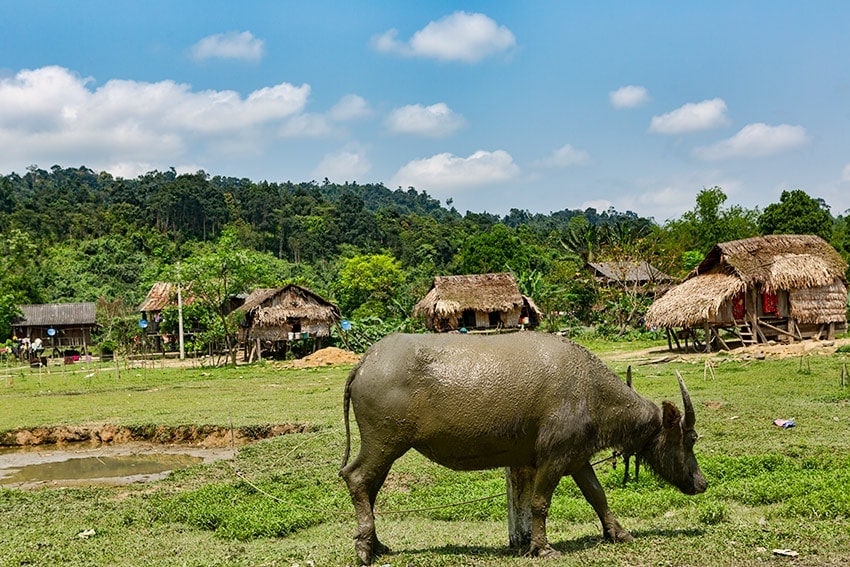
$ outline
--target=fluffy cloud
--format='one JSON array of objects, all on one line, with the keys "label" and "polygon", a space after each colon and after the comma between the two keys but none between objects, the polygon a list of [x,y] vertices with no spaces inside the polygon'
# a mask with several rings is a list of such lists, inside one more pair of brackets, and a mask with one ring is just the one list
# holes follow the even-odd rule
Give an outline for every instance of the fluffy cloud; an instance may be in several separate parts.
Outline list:
[{"label": "fluffy cloud", "polygon": [[207,36],[195,44],[192,48],[192,57],[197,61],[203,61],[216,58],[223,59],[237,59],[251,61],[258,61],[263,57],[265,49],[263,40],[254,37],[252,33],[248,31],[242,32],[231,32]]},{"label": "fluffy cloud", "polygon": [[396,133],[411,134],[435,137],[442,137],[450,135],[466,124],[464,118],[450,109],[446,104],[441,102],[426,107],[421,105],[409,105],[393,110],[386,121],[387,128]]},{"label": "fluffy cloud", "polygon": [[630,108],[634,108],[640,106],[649,102],[650,98],[649,94],[646,88],[639,86],[629,85],[618,89],[609,93],[609,100],[612,106],[617,109]]},{"label": "fluffy cloud", "polygon": [[417,32],[406,42],[397,40],[398,30],[392,29],[372,39],[372,46],[380,52],[432,58],[449,61],[459,61],[474,63],[494,54],[507,51],[516,46],[516,40],[512,32],[505,26],[500,26],[486,15],[478,13],[468,13],[460,11],[449,15],[437,21],[433,21]]},{"label": "fluffy cloud", "polygon": [[802,146],[808,142],[808,136],[805,129],[801,126],[782,125],[772,126],[762,123],[754,123],[746,126],[732,137],[710,146],[701,147],[693,150],[694,156],[704,160],[713,161],[734,158],[750,158],[767,156]]},{"label": "fluffy cloud", "polygon": [[653,117],[651,121],[650,131],[665,134],[677,134],[702,130],[718,127],[728,123],[726,115],[726,103],[720,97],[698,103],[689,103],[669,113]]},{"label": "fluffy cloud", "polygon": [[586,151],[574,148],[571,144],[567,144],[557,149],[545,158],[535,161],[533,165],[541,167],[548,167],[561,168],[587,164],[590,160],[590,155]]},{"label": "fluffy cloud", "polygon": [[429,191],[453,188],[465,188],[506,181],[516,176],[519,172],[519,167],[514,163],[511,155],[501,149],[491,152],[480,150],[465,158],[455,156],[449,153],[441,153],[425,159],[411,161],[400,169],[393,178],[391,186],[411,186]]},{"label": "fluffy cloud", "polygon": [[[0,79],[0,144],[4,149],[0,161],[15,167],[20,163],[85,163],[92,167],[104,167],[111,164],[168,162],[173,163],[181,159],[190,143],[213,144],[225,140],[260,132],[267,126],[281,123],[302,113],[310,93],[310,86],[284,83],[257,90],[244,97],[233,91],[192,91],[189,85],[166,81],[151,83],[122,80],[112,80],[95,89],[89,88],[90,79],[80,78],[64,68],[55,66],[22,71],[11,77]],[[92,155],[101,155],[102,163],[92,163]]]},{"label": "fluffy cloud", "polygon": [[365,149],[357,147],[351,147],[332,154],[325,155],[321,162],[313,171],[313,178],[318,179],[322,179],[327,178],[334,182],[341,183],[347,181],[353,181],[366,174],[371,170],[372,166],[367,158]]},{"label": "fluffy cloud", "polygon": [[347,121],[369,116],[372,112],[367,101],[363,98],[354,94],[349,94],[342,97],[331,109],[328,116],[335,121]]}]

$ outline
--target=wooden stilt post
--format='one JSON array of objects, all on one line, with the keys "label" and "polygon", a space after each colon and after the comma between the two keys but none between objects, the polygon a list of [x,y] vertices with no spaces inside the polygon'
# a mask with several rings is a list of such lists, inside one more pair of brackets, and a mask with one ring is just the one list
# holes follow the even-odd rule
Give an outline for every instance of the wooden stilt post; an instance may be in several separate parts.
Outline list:
[{"label": "wooden stilt post", "polygon": [[532,512],[532,494],[534,475],[534,469],[527,467],[505,468],[507,492],[509,540],[511,549],[525,549],[530,546],[531,540]]}]

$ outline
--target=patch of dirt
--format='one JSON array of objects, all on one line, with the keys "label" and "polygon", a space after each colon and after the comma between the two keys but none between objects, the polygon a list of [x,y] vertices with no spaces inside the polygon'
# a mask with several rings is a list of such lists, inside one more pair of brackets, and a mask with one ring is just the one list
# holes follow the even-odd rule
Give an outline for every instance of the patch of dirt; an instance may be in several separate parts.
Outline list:
[{"label": "patch of dirt", "polygon": [[781,343],[771,342],[764,344],[759,344],[708,353],[700,352],[695,353],[691,352],[686,353],[680,350],[671,351],[665,347],[657,346],[646,349],[616,354],[606,358],[614,360],[631,361],[637,364],[652,364],[677,361],[691,361],[706,358],[723,357],[729,359],[749,360],[771,358],[779,359],[791,357],[797,357],[808,354],[827,355],[835,354],[837,347],[850,344],[850,337],[832,340],[816,340],[812,339],[790,343]]},{"label": "patch of dirt", "polygon": [[304,368],[350,364],[355,364],[360,361],[361,355],[342,349],[335,347],[326,347],[315,352],[301,359],[290,361],[286,364],[287,367],[296,368]]},{"label": "patch of dirt", "polygon": [[253,441],[291,433],[303,433],[312,429],[308,424],[294,424],[286,423],[245,426],[233,429],[219,426],[193,425],[172,427],[159,425],[121,426],[111,424],[72,426],[56,426],[14,430],[0,434],[0,446],[11,447],[20,446],[61,445],[75,443],[84,443],[114,445],[135,442],[148,442],[162,444],[181,444],[207,448],[237,446]]}]

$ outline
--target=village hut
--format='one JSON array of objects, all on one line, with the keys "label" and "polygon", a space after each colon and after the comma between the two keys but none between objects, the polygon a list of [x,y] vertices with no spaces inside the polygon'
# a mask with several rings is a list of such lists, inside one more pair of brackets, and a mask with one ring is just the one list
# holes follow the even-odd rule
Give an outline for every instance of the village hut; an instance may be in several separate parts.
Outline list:
[{"label": "village hut", "polygon": [[162,311],[166,308],[173,305],[176,306],[177,290],[177,285],[167,282],[157,282],[152,285],[145,298],[137,308],[141,315],[140,321],[145,321],[145,329],[147,334],[152,335],[158,334],[160,324],[162,320]]},{"label": "village hut", "polygon": [[97,328],[95,302],[79,302],[75,303],[43,304],[19,305],[22,315],[12,321],[13,334],[20,339],[28,339],[31,344],[39,338],[45,349],[52,348],[55,354],[69,352],[78,354],[86,353],[91,342],[91,332]]},{"label": "village hut", "polygon": [[609,261],[605,262],[592,262],[587,265],[600,285],[623,287],[650,287],[654,284],[668,283],[673,281],[672,277],[659,270],[646,261]]},{"label": "village hut", "polygon": [[255,355],[259,357],[264,349],[284,353],[295,341],[310,341],[314,351],[320,348],[322,339],[329,336],[332,327],[340,322],[341,316],[338,307],[306,288],[293,284],[289,284],[278,288],[261,288],[253,291],[246,297],[245,302],[234,311],[243,314],[243,321],[240,328],[240,340],[245,344],[246,358],[253,359]]},{"label": "village hut", "polygon": [[413,316],[424,317],[427,328],[436,332],[445,332],[463,329],[474,331],[531,328],[539,325],[542,314],[531,298],[522,295],[514,276],[508,272],[470,275],[436,276],[429,292],[413,309]]},{"label": "village hut", "polygon": [[[767,235],[717,244],[679,286],[674,287],[652,304],[646,315],[646,325],[666,329],[670,348],[673,338],[681,349],[680,339],[696,339],[695,346],[711,351],[713,342],[724,348],[730,348],[720,332],[725,331],[728,338],[738,338],[743,345],[774,340],[790,341],[821,337],[833,338],[836,332],[847,328],[847,291],[845,273],[847,266],[836,250],[820,237],[809,235]],[[695,329],[702,333],[702,345]]]}]

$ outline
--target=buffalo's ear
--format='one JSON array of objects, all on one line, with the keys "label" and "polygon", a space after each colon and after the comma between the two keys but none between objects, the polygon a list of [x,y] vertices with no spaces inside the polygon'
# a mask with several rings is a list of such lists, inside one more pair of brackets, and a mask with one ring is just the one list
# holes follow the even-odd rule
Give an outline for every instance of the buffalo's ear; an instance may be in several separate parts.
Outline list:
[{"label": "buffalo's ear", "polygon": [[679,426],[681,419],[681,411],[671,402],[667,401],[663,401],[662,403],[663,423],[663,428],[668,429]]}]

